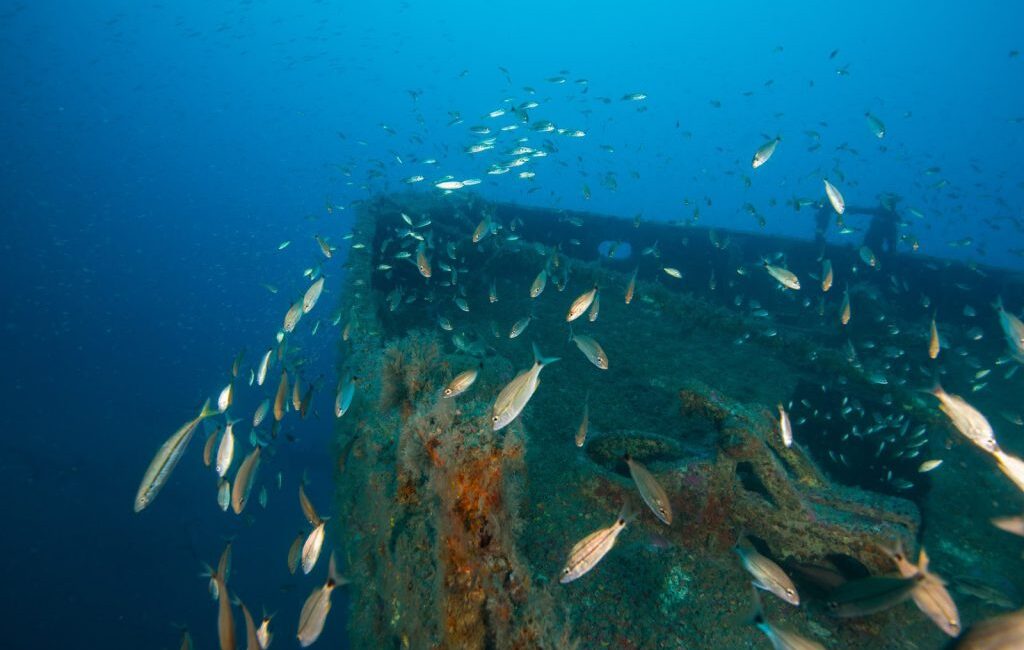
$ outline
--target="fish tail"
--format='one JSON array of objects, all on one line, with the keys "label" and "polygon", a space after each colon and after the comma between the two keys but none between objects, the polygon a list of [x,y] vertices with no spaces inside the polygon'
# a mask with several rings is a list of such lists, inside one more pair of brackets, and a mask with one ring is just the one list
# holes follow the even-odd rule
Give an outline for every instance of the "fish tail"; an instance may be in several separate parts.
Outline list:
[{"label": "fish tail", "polygon": [[757,626],[764,625],[766,622],[762,605],[760,598],[757,593],[756,588],[752,589],[753,601],[751,608],[747,614],[745,622],[750,625]]},{"label": "fish tail", "polygon": [[635,520],[639,513],[634,509],[629,501],[624,501],[619,511],[617,519],[623,521],[627,524]]},{"label": "fish tail", "polygon": [[729,619],[733,625],[749,625],[757,627],[767,624],[763,611],[760,598],[757,592],[756,588],[751,587],[751,595],[752,599],[749,608],[745,611],[741,611],[733,615]]},{"label": "fish tail", "polygon": [[560,357],[544,357],[538,347],[535,341],[532,345],[535,359],[535,363],[541,366],[545,366],[560,360]]},{"label": "fish tail", "polygon": [[220,414],[220,411],[216,408],[211,406],[211,400],[207,399],[204,404],[202,408],[198,419],[201,420]]},{"label": "fish tail", "polygon": [[338,572],[334,553],[332,551],[329,562],[328,582],[334,586],[341,586],[349,583],[350,581]]}]

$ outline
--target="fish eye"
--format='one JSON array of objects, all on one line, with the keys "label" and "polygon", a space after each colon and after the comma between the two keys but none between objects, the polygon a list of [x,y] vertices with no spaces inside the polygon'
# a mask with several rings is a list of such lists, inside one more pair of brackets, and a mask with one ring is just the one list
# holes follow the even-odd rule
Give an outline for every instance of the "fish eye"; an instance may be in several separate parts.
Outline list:
[{"label": "fish eye", "polygon": [[492,416],[492,420],[493,422],[497,422],[499,419],[499,417],[497,416]]}]

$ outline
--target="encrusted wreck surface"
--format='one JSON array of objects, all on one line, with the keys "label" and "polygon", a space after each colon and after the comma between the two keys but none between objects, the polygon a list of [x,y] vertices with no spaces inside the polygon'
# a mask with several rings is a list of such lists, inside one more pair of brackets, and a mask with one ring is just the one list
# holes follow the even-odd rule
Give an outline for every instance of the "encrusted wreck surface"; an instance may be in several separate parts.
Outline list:
[{"label": "encrusted wreck surface", "polygon": [[[918,507],[929,487],[915,485],[905,498],[835,483],[808,449],[806,431],[787,449],[779,436],[774,405],[793,400],[808,385],[855,395],[862,401],[900,399],[915,420],[936,425],[935,415],[894,386],[877,386],[863,366],[850,364],[838,345],[821,347],[806,334],[816,326],[787,315],[786,301],[766,292],[763,302],[779,301],[772,327],[713,299],[715,277],[725,284],[736,248],[774,245],[735,234],[732,252],[719,250],[701,291],[692,291],[698,271],[706,276],[715,238],[702,230],[688,229],[683,283],[663,274],[656,262],[641,270],[632,305],[622,299],[640,251],[627,261],[611,260],[596,251],[610,231],[637,242],[660,240],[663,255],[680,240],[680,229],[586,216],[526,211],[465,198],[408,196],[380,198],[360,206],[355,238],[343,301],[342,374],[358,380],[353,408],[339,421],[336,519],[353,588],[349,628],[353,647],[411,648],[681,648],[747,647],[759,632],[738,622],[751,603],[750,579],[730,549],[742,535],[778,562],[823,563],[853,557],[873,572],[892,571],[877,547],[899,541],[913,548],[921,524]],[[799,609],[766,599],[768,617],[836,648],[903,647],[890,641],[911,634],[939,641],[927,620],[899,610],[849,622],[829,619],[812,599]],[[572,545],[588,533],[611,524],[624,501],[640,513],[610,554],[589,574],[566,586],[556,580]],[[530,343],[562,360],[545,368],[539,389],[520,417],[500,432],[491,431],[491,407],[499,390],[532,362]],[[598,320],[576,320],[575,329],[598,339],[610,358],[609,370],[596,369],[568,339],[565,311],[573,298],[595,285],[602,289]],[[622,458],[626,452],[646,465],[666,489],[676,516],[672,527],[664,526],[642,505]],[[416,251],[416,241],[403,242],[404,213],[416,224],[431,220],[433,277],[424,278],[410,258],[394,258],[399,250]],[[442,400],[441,391],[454,374],[479,366],[479,378],[466,394]],[[555,265],[543,294],[532,300],[527,289],[545,264]],[[470,236],[485,218],[505,227],[474,244]],[[573,443],[587,404],[590,432],[582,449]],[[509,338],[511,325],[532,315],[524,334]]]}]

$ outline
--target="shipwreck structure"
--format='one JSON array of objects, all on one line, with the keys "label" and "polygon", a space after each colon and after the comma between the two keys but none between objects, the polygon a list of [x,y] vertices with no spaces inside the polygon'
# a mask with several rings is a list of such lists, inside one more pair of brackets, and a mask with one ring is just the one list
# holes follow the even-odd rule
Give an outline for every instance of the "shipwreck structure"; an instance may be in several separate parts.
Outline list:
[{"label": "shipwreck structure", "polygon": [[[899,404],[908,418],[947,435],[938,413],[908,386],[880,382],[872,359],[852,358],[845,343],[851,331],[883,310],[857,278],[846,277],[855,312],[847,330],[839,322],[841,290],[824,293],[806,276],[804,292],[783,292],[755,261],[783,250],[790,269],[819,269],[820,252],[812,243],[490,203],[472,196],[407,194],[376,198],[360,205],[341,304],[344,333],[339,344],[339,376],[356,378],[356,397],[337,427],[336,545],[353,583],[349,629],[353,648],[737,648],[759,633],[738,621],[751,605],[750,581],[731,549],[742,535],[775,561],[836,568],[847,558],[874,572],[892,571],[878,544],[916,546],[931,480],[905,471],[910,487],[882,477],[876,490],[857,482],[874,470],[852,471],[853,448],[833,462],[798,412],[823,395],[843,395],[867,414],[873,406]],[[927,620],[885,613],[849,623],[829,619],[813,601],[798,609],[776,602],[766,603],[768,617],[837,648],[873,648],[901,633],[939,640]],[[611,523],[625,501],[639,512],[608,556],[590,574],[568,585],[557,578],[574,542]],[[490,417],[496,393],[532,362],[531,343],[562,360],[545,369],[536,395],[510,427],[493,432]],[[609,358],[608,370],[597,369],[570,341],[565,312],[573,297],[599,286],[600,310],[595,320],[582,317],[572,327],[599,340]],[[645,464],[666,488],[676,517],[669,528],[643,507],[622,458],[626,453]],[[929,270],[927,258],[886,258],[909,284],[899,292],[912,294],[914,279],[945,273],[949,282],[974,282],[972,269],[951,265]],[[441,398],[443,387],[458,373],[478,366],[480,375],[470,390],[454,399]],[[786,448],[779,434],[776,404],[793,404],[796,444]],[[829,251],[835,269],[864,268],[854,249]],[[904,326],[888,345],[919,345],[920,333]],[[582,447],[573,442],[586,408],[590,428]],[[529,289],[544,268],[548,285],[533,299]],[[890,305],[885,313],[895,321],[920,317]],[[529,317],[521,335],[510,339],[510,327]],[[628,305],[623,295],[635,273],[635,295]],[[420,250],[428,257],[429,271],[416,267]]]}]

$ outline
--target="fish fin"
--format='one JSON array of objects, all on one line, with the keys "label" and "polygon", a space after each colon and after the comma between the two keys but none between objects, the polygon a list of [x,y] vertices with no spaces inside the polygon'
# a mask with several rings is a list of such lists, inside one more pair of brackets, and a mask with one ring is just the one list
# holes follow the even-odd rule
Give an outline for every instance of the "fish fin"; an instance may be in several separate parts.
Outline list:
[{"label": "fish fin", "polygon": [[926,551],[923,546],[920,549],[917,567],[922,574],[928,572],[929,558]]},{"label": "fish fin", "polygon": [[638,511],[634,509],[629,501],[624,501],[617,516],[617,521],[623,521],[625,525],[635,520],[638,515]]},{"label": "fish fin", "polygon": [[220,414],[219,408],[211,407],[211,400],[207,399],[202,408],[200,413],[198,417],[199,420],[204,420],[207,418]]},{"label": "fish fin", "polygon": [[751,591],[752,602],[749,610],[744,614],[740,614],[739,621],[744,624],[756,626],[762,625],[766,623],[761,600],[756,588],[752,588]]},{"label": "fish fin", "polygon": [[536,343],[534,341],[532,344],[535,361],[535,363],[543,367],[550,364],[560,360],[560,357],[544,357],[540,351]]},{"label": "fish fin", "polygon": [[338,572],[336,565],[335,555],[332,551],[329,562],[328,575],[328,582],[334,586],[340,586],[348,584],[350,581]]},{"label": "fish fin", "polygon": [[216,572],[207,562],[202,562],[203,567],[203,571],[199,575],[200,578],[208,578],[212,579],[216,577]]},{"label": "fish fin", "polygon": [[766,591],[771,591],[767,586],[755,580],[751,580],[751,585],[756,588],[759,589]]}]

